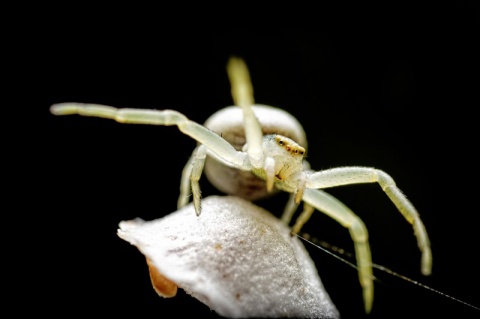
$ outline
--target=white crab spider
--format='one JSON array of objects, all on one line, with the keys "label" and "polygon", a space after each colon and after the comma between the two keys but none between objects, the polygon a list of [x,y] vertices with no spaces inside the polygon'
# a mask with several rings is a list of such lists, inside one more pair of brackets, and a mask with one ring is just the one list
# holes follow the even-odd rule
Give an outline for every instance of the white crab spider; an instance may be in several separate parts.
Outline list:
[{"label": "white crab spider", "polygon": [[[199,180],[204,168],[210,181],[222,191],[249,199],[255,199],[266,195],[276,189],[285,191],[292,194],[282,217],[283,222],[289,224],[297,204],[304,202],[304,209],[292,228],[293,233],[297,233],[308,220],[315,209],[327,214],[349,230],[354,246],[366,313],[370,312],[373,301],[373,286],[372,263],[367,230],[361,219],[339,200],[319,189],[359,183],[378,183],[404,217],[413,227],[421,253],[421,271],[425,276],[431,273],[432,261],[430,245],[426,230],[415,208],[399,189],[392,178],[384,172],[375,168],[350,166],[336,168],[315,172],[310,170],[309,165],[304,159],[306,143],[305,134],[300,124],[289,114],[276,108],[254,104],[252,87],[247,67],[241,59],[231,58],[227,67],[232,89],[232,94],[235,105],[224,109],[211,116],[203,126],[190,120],[179,112],[171,110],[121,109],[105,105],[74,103],[63,103],[52,105],[51,112],[56,115],[64,115],[75,114],[113,119],[121,123],[146,124],[170,126],[175,125],[185,134],[193,138],[199,143],[183,171],[178,206],[182,207],[188,203],[191,188],[196,214],[201,215],[201,198]],[[263,182],[259,185],[258,178]]]}]

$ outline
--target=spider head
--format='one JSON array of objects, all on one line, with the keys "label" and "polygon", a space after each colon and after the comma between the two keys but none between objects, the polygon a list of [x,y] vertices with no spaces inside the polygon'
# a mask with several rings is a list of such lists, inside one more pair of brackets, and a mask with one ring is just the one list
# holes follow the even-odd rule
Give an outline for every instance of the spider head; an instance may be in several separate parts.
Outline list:
[{"label": "spider head", "polygon": [[290,157],[296,160],[302,160],[306,152],[304,148],[291,139],[287,137],[277,134],[270,135],[264,135],[264,150],[266,156],[279,157]]},{"label": "spider head", "polygon": [[263,139],[263,146],[264,156],[267,158],[273,158],[275,167],[274,170],[275,177],[277,181],[281,181],[288,184],[292,187],[298,182],[297,178],[299,173],[303,171],[303,159],[306,153],[304,148],[290,138],[277,134],[273,134],[271,135],[265,135]]}]

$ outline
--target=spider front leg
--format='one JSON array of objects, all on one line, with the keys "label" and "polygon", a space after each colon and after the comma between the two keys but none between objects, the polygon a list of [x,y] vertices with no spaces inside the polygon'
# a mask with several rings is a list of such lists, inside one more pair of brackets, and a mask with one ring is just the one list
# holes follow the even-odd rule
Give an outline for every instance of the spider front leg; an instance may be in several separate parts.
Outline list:
[{"label": "spider front leg", "polygon": [[184,206],[188,203],[188,199],[189,195],[191,189],[193,197],[193,201],[196,214],[198,217],[201,213],[201,192],[199,184],[199,181],[201,177],[205,163],[207,152],[205,145],[200,145],[195,148],[193,153],[182,172],[180,194],[178,201],[177,207],[180,208]]},{"label": "spider front leg", "polygon": [[417,237],[418,246],[422,254],[421,263],[421,268],[422,274],[427,275],[431,274],[432,262],[432,258],[429,238],[424,225],[421,220],[417,211],[411,203],[400,190],[396,185],[394,181],[389,175],[382,171],[374,168],[362,167],[340,167],[317,172],[309,175],[307,183],[307,188],[311,188],[320,189],[337,186],[361,183],[378,183],[387,195],[404,217],[413,227],[415,236]]},{"label": "spider front leg", "polygon": [[251,170],[251,166],[245,153],[236,151],[234,147],[217,134],[197,123],[188,119],[185,115],[173,110],[159,110],[135,109],[125,108],[121,109],[110,106],[94,104],[68,102],[51,105],[50,112],[55,115],[71,115],[76,114],[84,116],[98,117],[111,119],[120,123],[131,124],[144,124],[166,126],[177,126],[180,131],[202,144],[218,159],[230,166],[243,170]]},{"label": "spider front leg", "polygon": [[195,156],[197,152],[197,146],[194,150],[183,169],[182,172],[180,184],[180,194],[177,203],[177,208],[179,209],[185,206],[189,203],[189,198],[191,191],[191,182],[190,178],[192,174],[193,168],[193,164]]},{"label": "spider front leg", "polygon": [[[120,123],[157,125],[170,126],[176,125],[180,131],[194,139],[202,145],[198,148],[195,154],[191,159],[192,167],[186,166],[183,174],[191,180],[191,185],[194,199],[195,209],[198,216],[201,212],[200,197],[200,190],[198,182],[202,172],[205,159],[207,153],[226,165],[239,169],[249,171],[253,168],[250,164],[246,153],[237,151],[233,146],[217,134],[197,123],[190,120],[185,116],[177,111],[171,110],[121,109],[105,105],[75,103],[63,103],[53,105],[50,110],[54,115],[69,115],[76,114],[84,116],[98,117],[112,119]],[[188,196],[188,189],[185,185],[186,178],[182,176],[181,187],[181,196],[177,205],[185,205],[185,196]]]},{"label": "spider front leg", "polygon": [[253,88],[248,69],[244,61],[239,58],[233,57],[229,59],[227,66],[227,71],[231,85],[231,93],[235,105],[239,106],[242,110],[245,134],[246,144],[244,149],[247,153],[252,166],[257,169],[263,169],[266,173],[266,177],[267,187],[269,190],[273,189],[274,171],[275,163],[273,158],[265,158],[263,150],[263,132],[260,123],[254,113],[252,107],[254,103],[253,92]]},{"label": "spider front leg", "polygon": [[313,208],[319,210],[332,218],[348,229],[353,240],[358,271],[359,280],[362,287],[365,311],[369,313],[372,307],[374,291],[371,254],[368,239],[368,232],[364,224],[359,217],[352,212],[347,206],[334,197],[320,190],[312,189],[305,189],[302,200],[308,204],[292,229],[298,232],[303,224],[306,222],[313,211]]},{"label": "spider front leg", "polygon": [[231,85],[231,93],[235,104],[242,108],[244,127],[246,143],[243,150],[247,153],[250,163],[256,172],[253,172],[265,179],[267,189],[269,192],[273,190],[275,179],[275,175],[276,163],[274,158],[270,156],[265,156],[264,149],[264,138],[262,128],[260,123],[253,111],[252,106],[254,104],[253,89],[248,69],[244,61],[239,58],[231,57],[227,65],[227,70]]}]

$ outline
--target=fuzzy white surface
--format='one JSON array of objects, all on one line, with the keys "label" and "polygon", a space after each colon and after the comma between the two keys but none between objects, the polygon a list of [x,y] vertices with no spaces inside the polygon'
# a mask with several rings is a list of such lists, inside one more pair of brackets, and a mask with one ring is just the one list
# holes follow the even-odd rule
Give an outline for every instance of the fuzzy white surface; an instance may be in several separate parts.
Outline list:
[{"label": "fuzzy white surface", "polygon": [[118,236],[135,246],[155,265],[159,272],[190,294],[204,303],[219,314],[226,317],[293,317],[338,318],[339,314],[323,287],[314,264],[303,245],[298,238],[290,236],[289,229],[270,213],[249,202],[233,196],[211,196],[202,200],[202,213],[197,217],[191,204],[163,218],[147,222],[140,219],[120,222]]}]

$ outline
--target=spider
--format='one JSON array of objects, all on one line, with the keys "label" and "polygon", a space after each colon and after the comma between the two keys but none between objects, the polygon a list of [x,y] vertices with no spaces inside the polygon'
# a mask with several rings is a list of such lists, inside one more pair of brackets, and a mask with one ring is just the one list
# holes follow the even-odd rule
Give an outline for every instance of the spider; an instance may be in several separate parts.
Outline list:
[{"label": "spider", "polygon": [[369,167],[346,166],[318,171],[313,171],[305,158],[307,142],[302,126],[292,115],[280,109],[269,106],[254,104],[253,90],[248,69],[244,61],[237,57],[231,57],[227,64],[227,71],[231,84],[231,91],[234,105],[216,112],[206,121],[204,126],[190,120],[184,115],[174,110],[122,109],[104,105],[76,103],[61,103],[52,105],[50,111],[55,115],[69,115],[74,114],[111,119],[121,123],[144,124],[171,126],[176,125],[180,131],[196,140],[198,144],[182,173],[178,203],[179,208],[189,203],[190,189],[197,216],[201,215],[201,196],[199,181],[204,169],[207,177],[211,183],[222,191],[251,200],[261,198],[279,190],[291,193],[282,217],[283,222],[289,224],[298,204],[303,201],[303,210],[292,227],[292,234],[298,233],[304,224],[308,221],[314,210],[322,212],[335,220],[348,229],[353,241],[360,283],[362,288],[365,312],[370,313],[373,302],[373,285],[372,262],[366,226],[358,216],[343,203],[321,189],[345,185],[363,183],[378,183],[406,220],[412,225],[421,253],[421,272],[425,275],[431,274],[432,262],[431,250],[428,235],[416,209],[402,193],[388,174],[378,169]]}]

